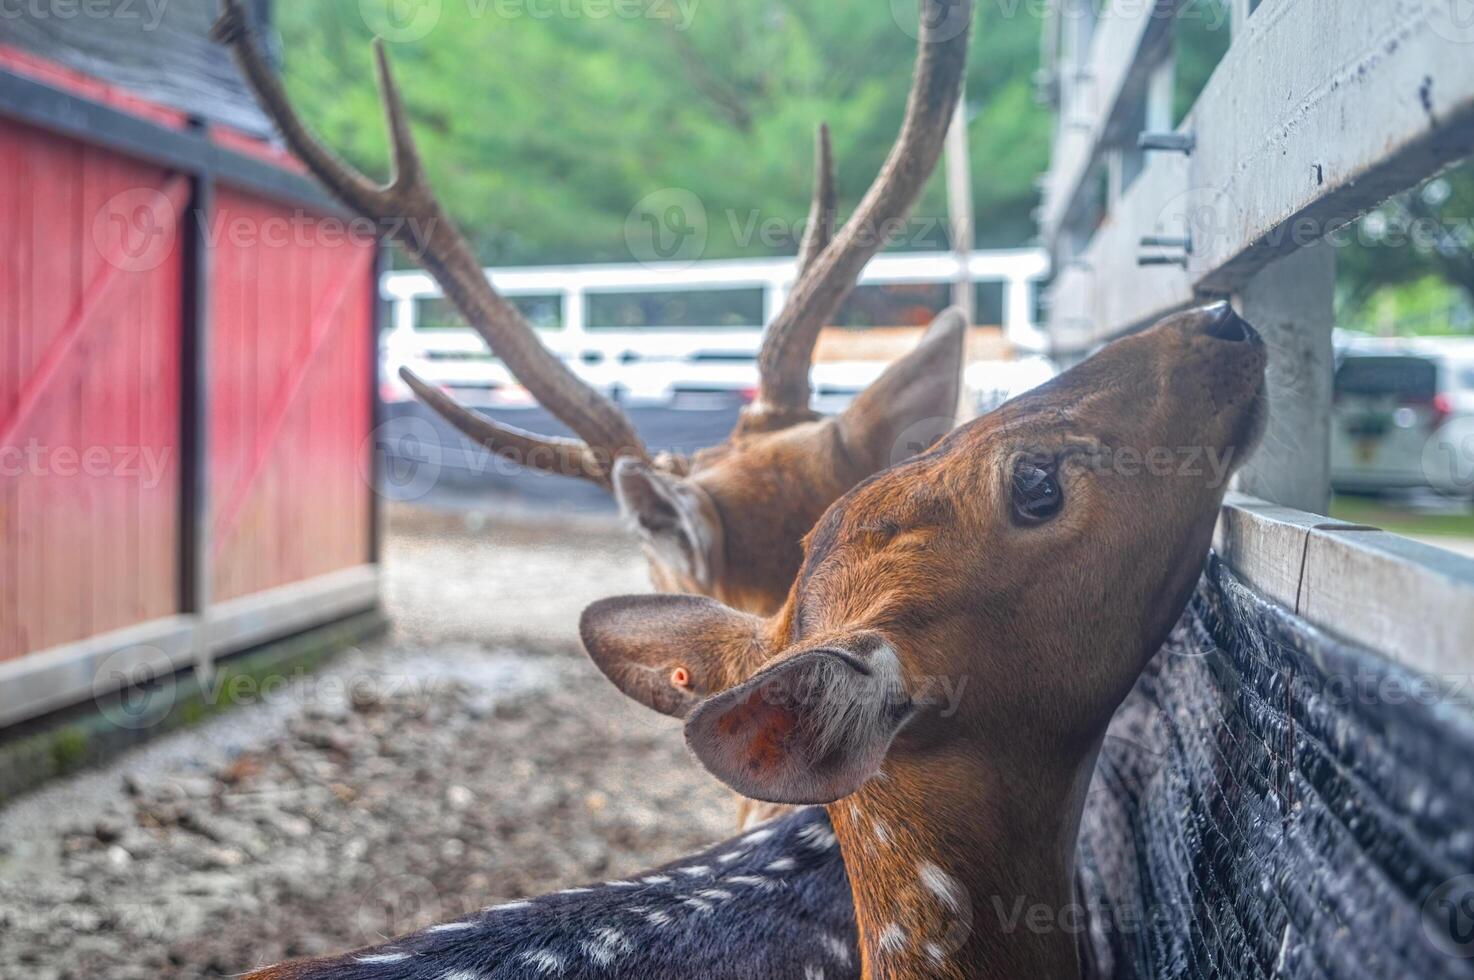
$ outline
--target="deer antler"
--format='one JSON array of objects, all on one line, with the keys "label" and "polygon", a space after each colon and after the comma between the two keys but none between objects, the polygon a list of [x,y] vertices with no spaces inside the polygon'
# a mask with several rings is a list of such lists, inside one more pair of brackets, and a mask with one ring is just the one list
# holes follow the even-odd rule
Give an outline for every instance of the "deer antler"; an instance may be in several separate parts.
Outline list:
[{"label": "deer antler", "polygon": [[328,149],[309,131],[296,112],[279,78],[263,57],[242,0],[223,0],[223,10],[213,36],[232,48],[246,78],[296,154],[334,195],[355,211],[374,220],[413,219],[393,222],[395,237],[412,252],[439,283],[447,297],[537,401],[581,436],[586,445],[467,420],[469,412],[421,382],[415,389],[450,421],[493,451],[533,467],[590,478],[607,485],[614,459],[625,454],[649,461],[648,453],[627,416],[607,398],[581,381],[545,347],[516,308],[493,289],[473,251],[430,188],[416,147],[407,114],[381,41],[374,42],[379,82],[392,139],[394,166],[390,182],[380,187]]},{"label": "deer antler", "polygon": [[559,475],[583,478],[610,489],[610,461],[602,459],[585,443],[579,440],[539,435],[514,427],[500,424],[464,406],[443,391],[429,384],[407,368],[401,368],[400,375],[419,399],[439,414],[467,437],[492,453],[527,467]]},{"label": "deer antler", "polygon": [[797,264],[799,276],[803,276],[814,261],[828,246],[833,239],[837,217],[837,191],[834,160],[828,123],[820,125],[816,138],[814,187],[812,203],[804,236],[800,245]]},{"label": "deer antler", "polygon": [[[770,326],[759,356],[760,391],[745,420],[751,426],[766,426],[762,420],[808,415],[811,392],[809,379],[810,363],[820,330],[852,290],[863,268],[884,244],[884,229],[909,214],[939,159],[960,92],[966,64],[973,0],[921,0],[919,51],[903,125],[889,157],[849,221],[817,256],[801,263],[803,270],[784,308]],[[821,130],[820,175],[815,186],[822,185],[827,139]],[[812,221],[802,249],[806,254],[822,232],[816,232]],[[957,29],[959,16],[966,26]]]}]

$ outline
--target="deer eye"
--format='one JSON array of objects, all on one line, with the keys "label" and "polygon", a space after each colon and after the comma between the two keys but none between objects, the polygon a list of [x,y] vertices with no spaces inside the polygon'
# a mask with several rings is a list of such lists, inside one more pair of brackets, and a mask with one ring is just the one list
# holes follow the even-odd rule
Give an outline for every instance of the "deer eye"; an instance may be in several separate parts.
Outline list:
[{"label": "deer eye", "polygon": [[1023,460],[1015,465],[1012,481],[1012,498],[1015,520],[1021,524],[1040,524],[1056,516],[1062,508],[1064,497],[1058,478],[1057,467],[1053,461]]}]

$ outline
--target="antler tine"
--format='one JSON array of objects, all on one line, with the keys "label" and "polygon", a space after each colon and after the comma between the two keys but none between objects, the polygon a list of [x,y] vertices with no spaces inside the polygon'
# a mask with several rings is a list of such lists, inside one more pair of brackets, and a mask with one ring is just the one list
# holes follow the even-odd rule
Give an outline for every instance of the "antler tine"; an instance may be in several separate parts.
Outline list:
[{"label": "antler tine", "polygon": [[222,0],[222,13],[212,30],[212,37],[218,42],[231,47],[248,82],[288,142],[324,185],[354,210],[363,214],[379,216],[385,204],[384,190],[316,139],[298,116],[279,77],[259,51],[250,18],[238,0]]},{"label": "antler tine", "polygon": [[816,138],[814,187],[813,198],[807,224],[798,255],[798,272],[800,279],[833,239],[837,217],[837,189],[830,131],[827,123],[820,123]]},{"label": "antler tine", "polygon": [[391,178],[391,187],[419,187],[422,183],[423,171],[411,125],[382,39],[376,37],[373,43],[379,86],[394,155],[394,172]]},{"label": "antler tine", "polygon": [[528,468],[564,476],[576,477],[592,481],[607,489],[611,487],[608,465],[600,461],[587,445],[578,440],[538,435],[518,428],[499,424],[467,408],[439,389],[427,383],[407,368],[401,368],[400,375],[417,397],[468,438],[490,452]]},{"label": "antler tine", "polygon": [[888,158],[853,215],[828,246],[805,269],[783,309],[770,326],[759,356],[760,395],[748,411],[749,423],[757,419],[809,414],[810,362],[820,330],[852,290],[863,268],[884,244],[884,229],[908,215],[940,158],[964,78],[974,0],[919,0],[921,13],[918,56],[902,128]]},{"label": "antler tine", "polygon": [[288,142],[328,190],[356,212],[378,220],[394,219],[392,235],[434,276],[447,297],[536,400],[588,442],[589,458],[597,459],[605,475],[617,457],[630,454],[648,462],[650,456],[627,416],[605,396],[584,383],[544,346],[519,311],[492,288],[474,253],[430,188],[413,138],[410,121],[382,42],[375,42],[376,65],[393,147],[394,175],[388,186],[377,185],[324,146],[301,121],[277,75],[263,58],[241,0],[223,0],[223,13],[215,29],[215,37],[232,48],[246,78]]}]

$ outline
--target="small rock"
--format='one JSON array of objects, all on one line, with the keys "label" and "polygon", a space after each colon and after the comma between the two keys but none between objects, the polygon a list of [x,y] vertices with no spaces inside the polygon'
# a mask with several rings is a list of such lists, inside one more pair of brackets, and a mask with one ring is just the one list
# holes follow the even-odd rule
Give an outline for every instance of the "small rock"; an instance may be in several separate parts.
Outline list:
[{"label": "small rock", "polygon": [[472,791],[462,785],[453,785],[446,791],[446,800],[451,809],[458,811],[462,811],[469,808],[475,802],[475,797]]},{"label": "small rock", "polygon": [[133,857],[122,845],[114,844],[106,850],[106,857],[109,867],[115,870],[124,870],[133,863]]},{"label": "small rock", "polygon": [[108,818],[102,818],[97,821],[94,831],[97,840],[105,844],[114,844],[121,838],[123,831],[121,824]]}]

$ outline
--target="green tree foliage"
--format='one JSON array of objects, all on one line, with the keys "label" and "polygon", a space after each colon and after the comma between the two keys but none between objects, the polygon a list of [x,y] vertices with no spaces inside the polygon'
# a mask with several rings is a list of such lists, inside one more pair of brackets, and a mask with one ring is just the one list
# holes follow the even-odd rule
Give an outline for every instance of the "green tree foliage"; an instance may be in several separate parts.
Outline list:
[{"label": "green tree foliage", "polygon": [[[444,0],[438,22],[423,40],[389,45],[435,185],[486,261],[498,264],[630,260],[625,221],[642,197],[665,188],[684,188],[700,199],[708,218],[707,258],[792,254],[807,211],[815,125],[827,119],[833,131],[843,209],[852,208],[881,165],[900,124],[916,43],[892,10],[910,7],[902,0],[653,0],[613,7],[608,0]],[[983,246],[1021,245],[1031,239],[1036,176],[1047,166],[1050,122],[1031,94],[1040,25],[1028,4],[980,4],[968,84],[978,243]],[[373,174],[384,171],[384,143],[367,42],[371,35],[356,0],[276,5],[288,83],[303,112],[332,145]],[[942,225],[920,220],[905,248],[946,248]],[[941,176],[930,186],[917,214],[938,218],[946,212]],[[619,16],[612,11],[636,9],[672,16]]]},{"label": "green tree foliage", "polygon": [[1378,334],[1437,334],[1468,333],[1474,325],[1474,164],[1466,162],[1410,191],[1396,196],[1339,236],[1342,247],[1338,252],[1338,287],[1341,325]]}]

